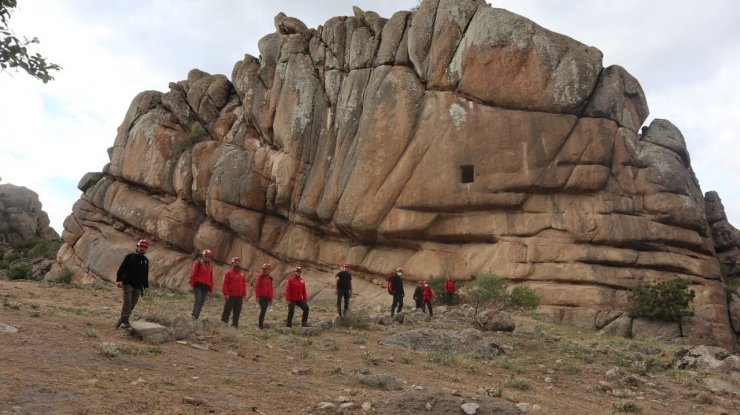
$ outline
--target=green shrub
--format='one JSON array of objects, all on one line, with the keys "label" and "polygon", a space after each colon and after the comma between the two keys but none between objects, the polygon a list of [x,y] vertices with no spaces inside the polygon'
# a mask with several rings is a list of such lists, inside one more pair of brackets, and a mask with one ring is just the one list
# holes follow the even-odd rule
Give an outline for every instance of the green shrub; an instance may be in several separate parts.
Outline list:
[{"label": "green shrub", "polygon": [[639,408],[637,404],[633,401],[625,399],[619,399],[613,403],[613,409],[618,412],[633,413],[639,412]]},{"label": "green shrub", "polygon": [[65,265],[60,271],[55,280],[58,283],[64,284],[68,284],[71,283],[73,274],[71,270],[67,267]]},{"label": "green shrub", "polygon": [[443,276],[429,276],[428,281],[429,285],[433,292],[434,298],[434,302],[438,304],[444,304],[444,283],[447,277]]},{"label": "green shrub", "polygon": [[3,259],[9,263],[11,263],[21,257],[21,254],[17,251],[12,249],[7,251],[3,254]]},{"label": "green shrub", "polygon": [[9,267],[9,262],[5,260],[0,260],[0,269],[8,269]]},{"label": "green shrub", "polygon": [[27,255],[29,258],[33,258],[44,257],[47,255],[50,245],[48,241],[44,239],[40,239],[28,250]]},{"label": "green shrub", "polygon": [[12,280],[17,280],[24,279],[28,278],[28,275],[32,269],[32,265],[25,264],[11,267],[8,273],[8,278]]},{"label": "green shrub", "polygon": [[531,389],[531,384],[528,380],[519,378],[514,378],[507,380],[504,384],[504,386],[515,389],[519,390],[524,391]]},{"label": "green shrub", "polygon": [[629,299],[632,304],[632,309],[629,315],[634,318],[644,318],[652,320],[669,321],[676,321],[685,316],[692,316],[693,312],[688,308],[695,296],[695,291],[688,289],[688,282],[677,278],[672,280],[656,283],[644,283],[630,288],[630,294]]},{"label": "green shrub", "polygon": [[198,123],[193,124],[187,137],[188,146],[192,146],[198,142],[204,136],[206,132],[202,125]]},{"label": "green shrub", "polygon": [[529,286],[525,285],[520,285],[513,289],[510,295],[510,299],[512,306],[519,308],[528,309],[534,309],[539,306],[540,298]]},{"label": "green shrub", "polygon": [[473,308],[473,313],[474,325],[481,327],[485,325],[483,313],[488,310],[492,309],[496,312],[517,307],[526,308],[536,308],[539,304],[539,297],[527,286],[520,286],[515,288],[510,295],[507,290],[508,281],[491,273],[483,273],[476,276],[475,280],[470,284],[465,287],[471,304]]}]

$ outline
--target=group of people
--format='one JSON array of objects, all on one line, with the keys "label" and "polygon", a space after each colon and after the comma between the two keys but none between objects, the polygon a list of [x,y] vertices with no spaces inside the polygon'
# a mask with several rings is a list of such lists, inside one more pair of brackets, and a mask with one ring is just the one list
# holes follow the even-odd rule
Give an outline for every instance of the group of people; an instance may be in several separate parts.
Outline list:
[{"label": "group of people", "polygon": [[[388,291],[393,297],[390,311],[392,318],[396,312],[401,312],[403,308],[403,299],[405,295],[403,283],[403,268],[396,268],[395,273],[388,278]],[[433,316],[432,300],[434,299],[434,293],[427,280],[420,280],[418,283],[413,295],[416,308],[428,313]],[[452,305],[453,298],[456,288],[452,275],[448,275],[443,285],[444,303],[447,305]]]},{"label": "group of people", "polygon": [[[126,255],[117,272],[116,285],[123,290],[123,300],[122,311],[115,328],[130,328],[129,318],[138,300],[149,289],[148,276],[149,263],[145,254],[149,247],[148,240],[142,239],[137,242],[135,252]],[[222,281],[222,291],[224,298],[224,305],[220,320],[228,325],[229,319],[234,327],[238,327],[244,299],[247,295],[247,279],[240,267],[241,261],[239,257],[232,257],[230,269],[224,273]],[[190,275],[189,289],[194,295],[194,302],[191,315],[192,319],[198,320],[208,295],[213,292],[213,268],[211,263],[212,251],[204,248],[199,257],[194,260]],[[308,327],[309,307],[305,281],[302,277],[302,268],[298,265],[286,280],[285,289],[285,300],[288,304],[286,327],[292,327],[296,306],[302,310],[301,327]],[[264,329],[264,321],[267,309],[273,300],[273,279],[270,274],[272,267],[270,263],[264,263],[254,281],[253,288],[255,297],[260,309],[258,324],[259,329]],[[339,317],[347,317],[350,300],[353,294],[350,263],[343,263],[335,276],[336,308]],[[388,281],[388,291],[393,297],[391,308],[391,316],[402,310],[404,293],[402,268],[397,268]],[[434,295],[427,281],[420,281],[413,297],[416,302],[416,308],[428,309],[429,314],[433,316],[432,303]],[[451,304],[455,288],[454,280],[449,275],[444,285],[445,304]]]}]

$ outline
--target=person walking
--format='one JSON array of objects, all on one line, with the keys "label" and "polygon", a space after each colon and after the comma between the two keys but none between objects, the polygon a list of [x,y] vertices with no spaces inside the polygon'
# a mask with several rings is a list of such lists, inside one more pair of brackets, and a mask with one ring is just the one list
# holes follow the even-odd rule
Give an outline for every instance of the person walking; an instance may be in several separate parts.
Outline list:
[{"label": "person walking", "polygon": [[[352,296],[352,278],[349,271],[350,267],[350,263],[343,263],[339,272],[335,276],[335,290],[337,297],[336,303],[338,316],[341,317],[346,317],[348,312],[349,305],[349,301]],[[341,307],[342,300],[344,300],[344,305],[343,310]]]},{"label": "person walking", "polygon": [[299,266],[294,268],[294,273],[288,277],[285,287],[285,298],[288,303],[288,314],[286,324],[287,327],[292,327],[292,323],[295,307],[298,306],[303,311],[301,322],[301,327],[309,327],[308,322],[309,308],[307,302],[308,297],[305,285],[305,281],[301,278],[302,268]]},{"label": "person walking", "polygon": [[192,318],[196,320],[199,318],[202,308],[206,300],[208,294],[213,291],[213,271],[211,263],[211,258],[212,252],[208,249],[204,249],[200,258],[195,260],[191,271],[190,282],[190,287],[189,291],[194,293],[194,303],[192,311]]},{"label": "person walking", "polygon": [[433,292],[427,281],[423,281],[422,296],[422,310],[424,310],[425,306],[428,310],[431,318],[433,316],[432,301],[434,297]]},{"label": "person walking", "polygon": [[246,297],[246,280],[245,276],[240,270],[240,258],[234,257],[231,261],[231,268],[223,275],[222,290],[225,300],[221,320],[224,323],[228,324],[230,315],[232,315],[232,325],[237,329],[244,298]]},{"label": "person walking", "polygon": [[448,275],[444,283],[443,289],[444,293],[444,301],[445,305],[451,306],[453,303],[453,299],[456,289],[455,285],[455,281],[452,279],[453,275]]},{"label": "person walking", "polygon": [[420,310],[423,306],[423,301],[422,297],[423,289],[423,280],[420,280],[417,284],[413,295],[413,299],[415,302],[415,308]]},{"label": "person walking", "polygon": [[149,262],[145,254],[149,246],[147,239],[142,239],[137,242],[136,249],[133,253],[127,254],[118,269],[116,279],[116,286],[123,291],[123,302],[120,317],[116,325],[116,329],[120,328],[125,329],[130,328],[129,318],[140,297],[147,291],[149,286],[148,282]]},{"label": "person walking", "polygon": [[271,264],[267,263],[263,263],[261,270],[261,273],[255,278],[254,287],[254,294],[257,299],[260,309],[258,321],[258,329],[264,329],[264,320],[268,305],[272,304],[273,296],[273,280],[270,274],[271,268]]},{"label": "person walking", "polygon": [[391,308],[391,316],[393,317],[396,312],[401,312],[403,305],[403,299],[405,295],[404,290],[402,277],[403,275],[403,269],[399,267],[395,269],[395,274],[391,276],[390,281],[391,291],[393,298]]}]

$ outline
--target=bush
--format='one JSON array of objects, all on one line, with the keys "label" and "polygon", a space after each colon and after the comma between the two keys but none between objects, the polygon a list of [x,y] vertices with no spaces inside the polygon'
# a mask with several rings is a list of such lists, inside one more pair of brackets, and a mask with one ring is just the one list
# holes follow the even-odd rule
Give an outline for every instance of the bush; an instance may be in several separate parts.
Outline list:
[{"label": "bush", "polygon": [[202,125],[198,123],[192,125],[190,132],[188,133],[187,140],[189,147],[195,144],[204,136],[206,132]]},{"label": "bush", "polygon": [[9,270],[8,275],[8,279],[15,280],[26,279],[32,268],[32,266],[27,264],[23,264],[25,265],[14,266]]},{"label": "bush", "polygon": [[32,258],[45,257],[49,250],[49,245],[50,245],[48,241],[44,239],[40,239],[27,251],[27,257]]},{"label": "bush", "polygon": [[21,257],[21,255],[18,251],[14,250],[10,250],[6,251],[3,256],[3,259],[9,263],[11,263]]},{"label": "bush", "polygon": [[5,260],[0,260],[0,269],[8,269],[9,267],[9,262]]},{"label": "bush", "polygon": [[539,306],[540,298],[529,286],[525,285],[521,285],[514,288],[510,295],[510,299],[512,306],[517,308],[530,309],[534,309]]},{"label": "bush", "polygon": [[652,320],[669,321],[676,321],[685,316],[692,316],[693,312],[688,308],[695,296],[695,291],[688,289],[688,282],[680,279],[673,279],[673,280],[656,283],[648,283],[640,284],[631,288],[629,299],[632,304],[632,309],[629,315],[633,318],[644,318]]},{"label": "bush", "polygon": [[113,342],[104,342],[100,344],[100,353],[104,356],[109,357],[113,357],[118,356],[120,350],[117,344]]},{"label": "bush", "polygon": [[71,270],[67,267],[65,265],[60,271],[56,278],[56,282],[59,283],[63,284],[67,284],[71,283],[72,278],[73,274]]},{"label": "bush", "polygon": [[434,302],[438,304],[444,304],[444,283],[447,277],[443,276],[429,276],[428,281],[429,285],[433,292],[434,296]]},{"label": "bush", "polygon": [[[539,304],[539,298],[529,286],[521,286],[517,287],[509,294],[507,290],[508,281],[491,273],[484,273],[477,276],[471,285],[467,285],[467,292],[474,311],[474,325],[481,327],[485,326],[486,320],[502,310],[514,308],[516,307],[530,309],[536,308]],[[491,308],[494,308],[495,313],[487,313],[488,317],[484,317],[484,312]]]}]

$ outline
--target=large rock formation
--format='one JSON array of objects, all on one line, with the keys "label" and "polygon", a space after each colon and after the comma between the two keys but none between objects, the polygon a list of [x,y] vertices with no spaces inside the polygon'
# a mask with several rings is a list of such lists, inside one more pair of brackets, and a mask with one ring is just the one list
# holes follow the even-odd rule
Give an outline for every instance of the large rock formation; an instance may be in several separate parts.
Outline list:
[{"label": "large rock formation", "polygon": [[334,267],[345,260],[355,266],[357,302],[388,301],[377,281],[396,266],[403,266],[410,280],[448,273],[466,277],[485,270],[531,286],[543,297],[543,311],[551,317],[602,328],[614,321],[627,306],[625,289],[639,282],[683,278],[691,282],[696,294],[693,317],[683,327],[690,341],[729,346],[734,342],[728,316],[728,305],[700,190],[681,133],[669,121],[657,119],[639,134],[649,110],[640,84],[620,66],[602,67],[602,52],[479,0],[425,0],[414,13],[400,11],[388,19],[356,8],[353,17],[333,17],[316,30],[280,13],[275,19],[276,32],[259,40],[260,59],[247,55],[235,65],[230,78],[194,70],[164,93],[146,90],[134,99],[119,129],[104,172],[87,174],[78,185],[84,193],[65,222],[64,245],[58,256],[59,265],[74,267],[78,281],[113,280],[116,267],[140,236],[152,239],[150,251],[153,278],[168,286],[185,288],[193,250],[209,247],[222,265],[233,255],[253,274],[264,261],[277,264],[274,274],[281,278],[294,264],[304,265],[313,302],[331,299]]},{"label": "large rock formation", "polygon": [[704,197],[707,219],[710,226],[716,252],[718,258],[723,269],[723,275],[729,278],[740,278],[740,231],[728,222],[724,207],[718,194],[714,190],[706,193]]},{"label": "large rock formation", "polygon": [[0,245],[9,247],[29,244],[41,239],[52,241],[60,239],[58,233],[51,227],[47,213],[42,210],[42,205],[37,194],[28,188],[11,184],[0,184]]}]

